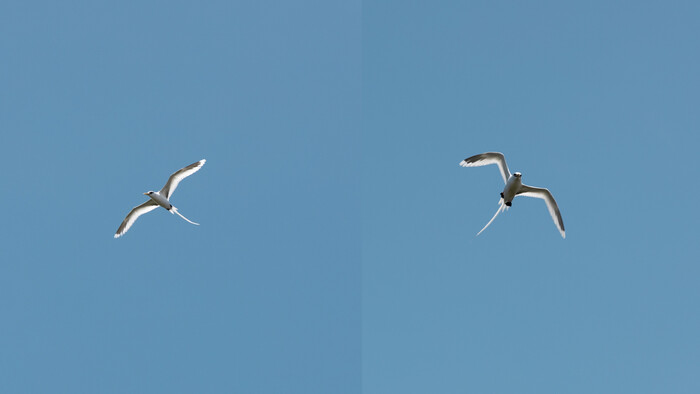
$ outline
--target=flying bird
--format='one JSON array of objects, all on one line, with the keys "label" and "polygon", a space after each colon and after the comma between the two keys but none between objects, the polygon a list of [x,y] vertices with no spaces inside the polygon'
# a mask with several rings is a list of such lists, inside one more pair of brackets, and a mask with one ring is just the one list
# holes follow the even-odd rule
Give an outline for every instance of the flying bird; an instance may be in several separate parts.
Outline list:
[{"label": "flying bird", "polygon": [[548,189],[533,187],[522,184],[522,174],[518,172],[511,174],[506,163],[504,155],[499,152],[488,152],[469,157],[460,162],[460,166],[465,167],[475,167],[493,164],[497,164],[505,184],[503,191],[500,194],[499,208],[496,213],[483,229],[477,233],[477,236],[487,228],[499,214],[512,205],[513,199],[517,196],[523,196],[543,199],[547,206],[549,212],[562,237],[565,238],[565,230],[562,218],[556,202],[554,198]]},{"label": "flying bird", "polygon": [[179,213],[177,209],[170,203],[169,198],[183,179],[195,173],[205,164],[206,160],[202,159],[173,173],[161,190],[157,192],[149,191],[143,194],[149,196],[150,199],[144,203],[133,208],[125,218],[116,232],[113,238],[118,238],[125,234],[133,224],[140,216],[153,210],[160,206],[173,213],[178,215],[188,222],[195,225],[200,225],[191,221]]}]

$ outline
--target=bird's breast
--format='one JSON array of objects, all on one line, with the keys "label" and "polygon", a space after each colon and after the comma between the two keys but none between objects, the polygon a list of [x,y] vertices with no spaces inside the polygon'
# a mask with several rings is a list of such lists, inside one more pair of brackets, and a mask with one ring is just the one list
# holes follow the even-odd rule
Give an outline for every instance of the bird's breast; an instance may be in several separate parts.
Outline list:
[{"label": "bird's breast", "polygon": [[512,202],[517,192],[522,184],[520,177],[511,176],[506,183],[503,192],[505,202]]},{"label": "bird's breast", "polygon": [[169,211],[172,207],[167,198],[157,193],[153,193],[148,196],[159,205]]}]

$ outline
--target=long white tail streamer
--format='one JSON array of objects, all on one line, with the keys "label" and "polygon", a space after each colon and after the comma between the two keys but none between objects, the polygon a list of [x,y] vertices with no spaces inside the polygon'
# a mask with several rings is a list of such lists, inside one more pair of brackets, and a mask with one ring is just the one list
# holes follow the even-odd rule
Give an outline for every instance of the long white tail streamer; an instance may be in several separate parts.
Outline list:
[{"label": "long white tail streamer", "polygon": [[503,199],[502,199],[499,201],[501,204],[496,212],[489,222],[478,232],[476,236],[480,235],[494,220],[501,212],[505,210],[506,205],[503,203]]},{"label": "long white tail streamer", "polygon": [[171,212],[173,212],[188,222],[195,225],[199,225],[199,223],[196,223],[191,221],[178,212],[177,208],[176,207],[172,207]]}]

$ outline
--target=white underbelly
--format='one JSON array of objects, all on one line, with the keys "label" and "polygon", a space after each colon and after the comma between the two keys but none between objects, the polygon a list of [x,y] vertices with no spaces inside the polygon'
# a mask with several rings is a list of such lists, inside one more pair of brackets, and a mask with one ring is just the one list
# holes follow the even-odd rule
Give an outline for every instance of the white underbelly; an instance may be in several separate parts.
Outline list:
[{"label": "white underbelly", "polygon": [[513,200],[521,186],[521,182],[519,178],[512,176],[508,181],[505,186],[503,192],[503,197],[505,202],[509,203]]},{"label": "white underbelly", "polygon": [[168,210],[169,210],[173,207],[172,206],[166,198],[156,193],[154,193],[149,195],[149,197],[159,205],[164,208]]}]

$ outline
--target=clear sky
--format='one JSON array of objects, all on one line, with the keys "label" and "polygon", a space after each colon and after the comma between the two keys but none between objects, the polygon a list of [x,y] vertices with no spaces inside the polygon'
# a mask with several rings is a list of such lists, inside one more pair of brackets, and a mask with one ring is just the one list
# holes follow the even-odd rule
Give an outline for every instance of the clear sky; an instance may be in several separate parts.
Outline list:
[{"label": "clear sky", "polygon": [[[699,5],[694,2],[306,1],[249,0],[201,2],[4,1],[0,6],[0,151],[5,164],[1,178],[4,227],[0,228],[0,393],[107,393],[689,393],[700,392],[700,301],[697,197],[700,191],[692,166],[700,142]],[[512,171],[520,171],[526,184],[549,188],[557,200],[568,232],[563,241],[540,200],[519,198],[479,238],[474,236],[493,215],[503,184],[496,167],[461,168],[458,161],[484,151],[503,151]],[[204,157],[208,164],[178,187],[171,200],[197,227],[161,209],[140,218],[122,239],[111,238],[129,209],[145,201],[144,191],[160,189],[172,172]]]},{"label": "clear sky", "polygon": [[[3,221],[0,237],[0,393],[357,393],[360,389],[360,261],[359,136],[361,100],[360,3],[344,1],[253,1],[206,2],[140,1],[116,2],[51,2],[4,1],[0,7],[0,115]],[[140,218],[122,239],[111,238],[129,209],[145,201],[144,191],[159,190],[173,171],[203,158],[208,161],[200,171],[182,182],[170,201],[186,216],[202,225],[196,227],[161,209]]]},{"label": "clear sky", "polygon": [[[537,1],[374,1],[363,3],[363,226],[363,389],[367,393],[700,393],[700,285],[700,268],[696,168],[700,143],[699,2]],[[494,214],[503,184],[496,167],[460,168],[458,161],[484,151],[503,151],[512,171],[521,171],[526,184],[549,188],[557,200],[568,233],[562,240],[541,200],[520,198],[478,238],[473,237]]]}]

